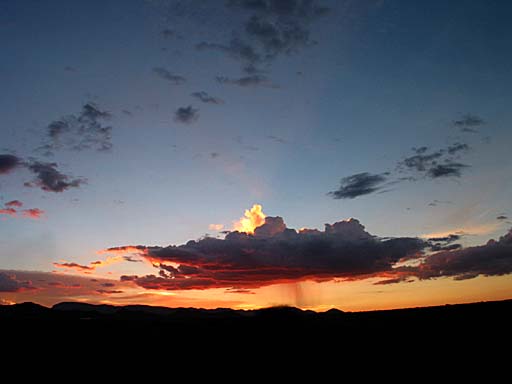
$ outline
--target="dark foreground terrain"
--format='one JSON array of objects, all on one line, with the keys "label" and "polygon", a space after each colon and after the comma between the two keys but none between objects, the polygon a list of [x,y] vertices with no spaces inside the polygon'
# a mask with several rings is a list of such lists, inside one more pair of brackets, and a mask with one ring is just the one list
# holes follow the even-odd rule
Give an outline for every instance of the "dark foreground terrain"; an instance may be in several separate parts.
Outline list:
[{"label": "dark foreground terrain", "polygon": [[199,342],[221,347],[227,343],[264,343],[301,345],[305,343],[341,345],[348,343],[359,344],[369,341],[381,348],[403,345],[432,344],[441,343],[446,346],[459,346],[463,343],[494,343],[511,346],[512,300],[502,301],[408,309],[351,313],[335,310],[319,313],[288,307],[279,307],[248,311],[225,309],[206,310],[200,309],[155,307],[134,305],[122,307],[76,303],[61,303],[49,308],[30,303],[26,303],[9,306],[0,306],[0,326],[4,343],[11,337],[17,340],[40,341],[55,343],[67,343],[76,342],[96,344],[100,341],[131,343],[167,343],[187,345]]}]

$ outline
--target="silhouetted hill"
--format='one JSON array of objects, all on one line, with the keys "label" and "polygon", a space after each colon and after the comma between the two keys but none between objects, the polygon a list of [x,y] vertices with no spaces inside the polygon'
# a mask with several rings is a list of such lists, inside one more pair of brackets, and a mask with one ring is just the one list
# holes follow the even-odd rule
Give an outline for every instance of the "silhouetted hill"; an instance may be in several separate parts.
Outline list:
[{"label": "silhouetted hill", "polygon": [[254,310],[171,308],[140,305],[119,306],[99,305],[71,302],[60,303],[48,308],[32,303],[26,303],[9,306],[0,306],[0,323],[4,332],[4,339],[10,337],[37,340],[48,338],[54,344],[60,339],[65,343],[70,341],[87,343],[100,340],[125,343],[180,343],[190,346],[199,343],[217,346],[240,345],[259,343],[278,343],[289,346],[306,343],[320,345],[326,342],[345,345],[364,345],[369,342],[390,347],[413,343],[448,343],[459,346],[479,342],[494,342],[507,343],[512,342],[509,329],[512,322],[512,300],[503,301],[369,312],[345,312],[334,309],[321,313],[290,307],[277,307]]}]

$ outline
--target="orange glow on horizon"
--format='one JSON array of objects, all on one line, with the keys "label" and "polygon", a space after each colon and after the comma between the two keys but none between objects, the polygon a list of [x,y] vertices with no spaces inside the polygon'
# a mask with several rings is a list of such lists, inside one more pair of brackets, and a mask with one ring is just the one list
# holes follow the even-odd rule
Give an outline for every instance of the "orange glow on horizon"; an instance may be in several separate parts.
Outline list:
[{"label": "orange glow on horizon", "polygon": [[244,216],[238,221],[233,223],[234,230],[235,230],[249,234],[253,234],[256,228],[262,226],[265,222],[266,215],[262,211],[262,206],[259,204],[254,204],[250,210],[245,210]]}]

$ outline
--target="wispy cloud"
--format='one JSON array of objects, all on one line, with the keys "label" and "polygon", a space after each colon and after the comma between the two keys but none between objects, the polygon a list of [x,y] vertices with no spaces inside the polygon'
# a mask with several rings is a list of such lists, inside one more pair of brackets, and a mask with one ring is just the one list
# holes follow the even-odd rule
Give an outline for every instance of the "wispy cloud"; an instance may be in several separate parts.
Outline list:
[{"label": "wispy cloud", "polygon": [[476,115],[468,113],[464,115],[459,119],[452,122],[453,126],[460,129],[462,132],[475,133],[477,132],[479,127],[485,124],[485,121],[480,117]]},{"label": "wispy cloud", "polygon": [[198,99],[202,102],[204,103],[220,105],[220,104],[224,104],[223,100],[217,97],[210,96],[207,92],[202,91],[198,92],[195,92],[190,95]]},{"label": "wispy cloud", "polygon": [[161,78],[166,80],[170,82],[175,85],[179,85],[183,84],[187,81],[186,80],[183,76],[174,74],[168,70],[162,67],[157,67],[153,68],[153,73],[154,73]]},{"label": "wispy cloud", "polygon": [[45,142],[36,150],[41,151],[46,155],[52,155],[55,150],[62,149],[80,151],[88,149],[93,149],[99,151],[109,151],[112,147],[112,127],[104,124],[110,120],[112,116],[110,112],[103,110],[93,102],[89,102],[84,104],[80,113],[66,116],[52,122],[46,127],[46,135]]}]

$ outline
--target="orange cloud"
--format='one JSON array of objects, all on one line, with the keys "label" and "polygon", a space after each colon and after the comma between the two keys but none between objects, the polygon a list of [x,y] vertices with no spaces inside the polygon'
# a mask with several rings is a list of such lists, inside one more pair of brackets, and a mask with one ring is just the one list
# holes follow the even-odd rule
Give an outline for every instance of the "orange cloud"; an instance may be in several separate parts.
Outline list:
[{"label": "orange cloud", "polygon": [[14,207],[18,207],[19,208],[23,206],[23,203],[21,201],[17,200],[13,200],[6,203],[5,202],[5,206],[10,208]]},{"label": "orange cloud", "polygon": [[262,211],[262,206],[259,204],[254,204],[250,210],[245,210],[244,217],[240,218],[240,221],[234,222],[233,226],[234,230],[235,230],[249,234],[253,234],[255,229],[265,224],[265,219],[266,215]]},{"label": "orange cloud", "polygon": [[23,217],[28,218],[35,219],[39,219],[46,213],[42,210],[37,208],[26,209],[22,211],[17,211],[17,208],[21,208],[24,204],[18,200],[13,200],[5,203],[4,208],[0,209],[0,215],[7,215],[13,217],[17,217],[19,212],[21,212]]},{"label": "orange cloud", "polygon": [[223,224],[209,224],[209,230],[215,231],[219,231],[223,230],[224,226]]},{"label": "orange cloud", "polygon": [[58,268],[74,269],[75,270],[81,272],[87,272],[92,271],[96,268],[90,266],[78,264],[79,263],[69,262],[58,263],[54,262],[53,265]]},{"label": "orange cloud", "polygon": [[42,210],[37,208],[33,208],[31,209],[27,209],[23,211],[23,217],[25,217],[33,219],[40,219],[45,213],[46,212]]},{"label": "orange cloud", "polygon": [[12,208],[3,208],[5,209],[0,209],[0,215],[8,215],[13,217],[16,216],[16,210]]},{"label": "orange cloud", "polygon": [[98,260],[90,263],[91,267],[95,268],[99,267],[103,267],[125,261],[125,260],[126,259],[121,256],[106,256],[108,257],[104,260]]}]

